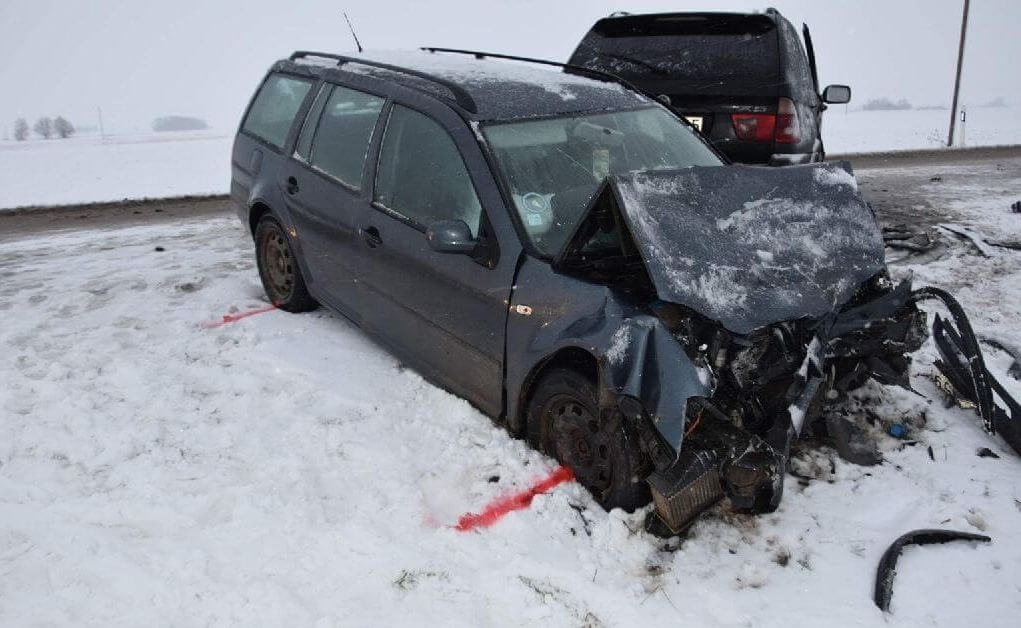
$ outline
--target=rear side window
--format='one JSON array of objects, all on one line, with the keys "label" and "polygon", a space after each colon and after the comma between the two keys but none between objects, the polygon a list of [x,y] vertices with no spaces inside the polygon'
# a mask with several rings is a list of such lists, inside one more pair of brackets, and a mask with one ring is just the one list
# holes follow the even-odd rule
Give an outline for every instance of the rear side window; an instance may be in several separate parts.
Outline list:
[{"label": "rear side window", "polygon": [[257,137],[278,148],[283,147],[296,114],[312,85],[310,80],[275,74],[266,79],[254,100],[242,127],[244,131]]},{"label": "rear side window", "polygon": [[694,84],[715,83],[721,80],[766,83],[776,80],[778,72],[778,42],[775,22],[764,16],[679,14],[663,16],[639,16],[610,18],[599,21],[585,37],[571,59],[571,63],[608,71],[622,76],[646,79],[676,79]]},{"label": "rear side window", "polygon": [[[383,98],[344,87],[334,86],[322,110],[311,144],[308,162],[316,169],[355,189],[360,188],[362,172],[367,155],[370,139],[385,101]],[[299,142],[299,152],[301,148],[303,138]]]},{"label": "rear side window", "polygon": [[438,220],[462,220],[468,225],[473,235],[477,237],[482,210],[476,191],[460,154],[453,140],[442,126],[421,113],[398,105],[393,108],[384,137],[377,170],[374,202],[424,228]]}]

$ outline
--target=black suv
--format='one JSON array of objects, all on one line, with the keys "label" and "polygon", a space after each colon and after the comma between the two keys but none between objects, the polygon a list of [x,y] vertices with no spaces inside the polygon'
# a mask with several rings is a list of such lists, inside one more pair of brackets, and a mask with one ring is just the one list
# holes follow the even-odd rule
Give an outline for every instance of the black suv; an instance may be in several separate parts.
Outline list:
[{"label": "black suv", "polygon": [[273,65],[247,109],[233,148],[231,197],[254,238],[259,272],[269,300],[282,309],[299,313],[324,303],[362,327],[426,377],[462,397],[568,466],[603,506],[633,508],[655,497],[659,516],[675,531],[724,494],[739,508],[768,511],[778,502],[791,441],[817,414],[818,405],[880,372],[888,379],[904,372],[918,312],[887,279],[881,234],[845,163],[775,169],[725,165],[704,139],[670,109],[619,79],[590,70],[479,53],[468,55],[436,51],[350,57],[301,51]]},{"label": "black suv", "polygon": [[825,156],[821,132],[821,119],[827,103],[847,103],[850,99],[850,87],[831,84],[820,96],[814,52],[808,27],[803,25],[804,47],[793,25],[773,8],[761,14],[715,13],[675,13],[611,16],[598,21],[574,51],[569,63],[616,74],[648,92],[665,97],[693,123],[732,162],[783,165],[821,161]]}]

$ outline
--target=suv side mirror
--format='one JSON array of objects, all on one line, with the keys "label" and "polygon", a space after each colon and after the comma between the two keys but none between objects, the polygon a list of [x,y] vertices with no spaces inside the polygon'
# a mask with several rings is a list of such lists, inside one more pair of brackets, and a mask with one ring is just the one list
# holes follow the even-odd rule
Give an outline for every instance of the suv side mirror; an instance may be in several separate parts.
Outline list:
[{"label": "suv side mirror", "polygon": [[851,87],[844,85],[829,85],[823,90],[822,99],[825,103],[834,104],[841,104],[848,103],[851,98]]},{"label": "suv side mirror", "polygon": [[435,251],[443,253],[452,253],[471,254],[479,243],[472,235],[469,227],[463,220],[442,220],[431,223],[426,232],[426,238],[431,248]]}]

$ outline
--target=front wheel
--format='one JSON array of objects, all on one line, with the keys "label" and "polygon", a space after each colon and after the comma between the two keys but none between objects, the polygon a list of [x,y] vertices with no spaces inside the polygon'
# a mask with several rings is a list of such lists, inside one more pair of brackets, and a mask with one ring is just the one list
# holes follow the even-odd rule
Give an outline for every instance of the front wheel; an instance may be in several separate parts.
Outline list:
[{"label": "front wheel", "polygon": [[589,378],[571,369],[557,368],[544,375],[536,386],[529,402],[527,412],[527,427],[528,439],[532,446],[553,457],[572,470],[579,482],[592,493],[596,500],[607,510],[619,507],[629,512],[647,503],[650,498],[647,484],[636,477],[637,464],[630,451],[624,426],[618,413],[604,420],[600,420],[597,387]]},{"label": "front wheel", "polygon": [[279,222],[270,214],[261,218],[257,226],[255,235],[257,263],[261,280],[267,296],[276,307],[291,312],[302,312],[315,309],[318,305],[308,292],[300,269],[287,236]]}]

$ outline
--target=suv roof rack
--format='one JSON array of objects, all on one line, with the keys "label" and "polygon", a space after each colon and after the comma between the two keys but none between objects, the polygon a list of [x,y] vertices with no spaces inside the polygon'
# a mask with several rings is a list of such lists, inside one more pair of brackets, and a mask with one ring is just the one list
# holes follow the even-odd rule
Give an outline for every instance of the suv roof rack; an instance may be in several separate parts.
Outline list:
[{"label": "suv roof rack", "polygon": [[430,81],[448,89],[453,95],[456,102],[459,106],[471,113],[477,113],[477,107],[473,98],[463,87],[452,81],[423,72],[394,65],[360,58],[328,53],[312,51],[295,51],[289,58],[293,61],[301,58],[314,57],[336,60],[338,66],[348,63],[354,63],[387,70],[412,76]]}]

